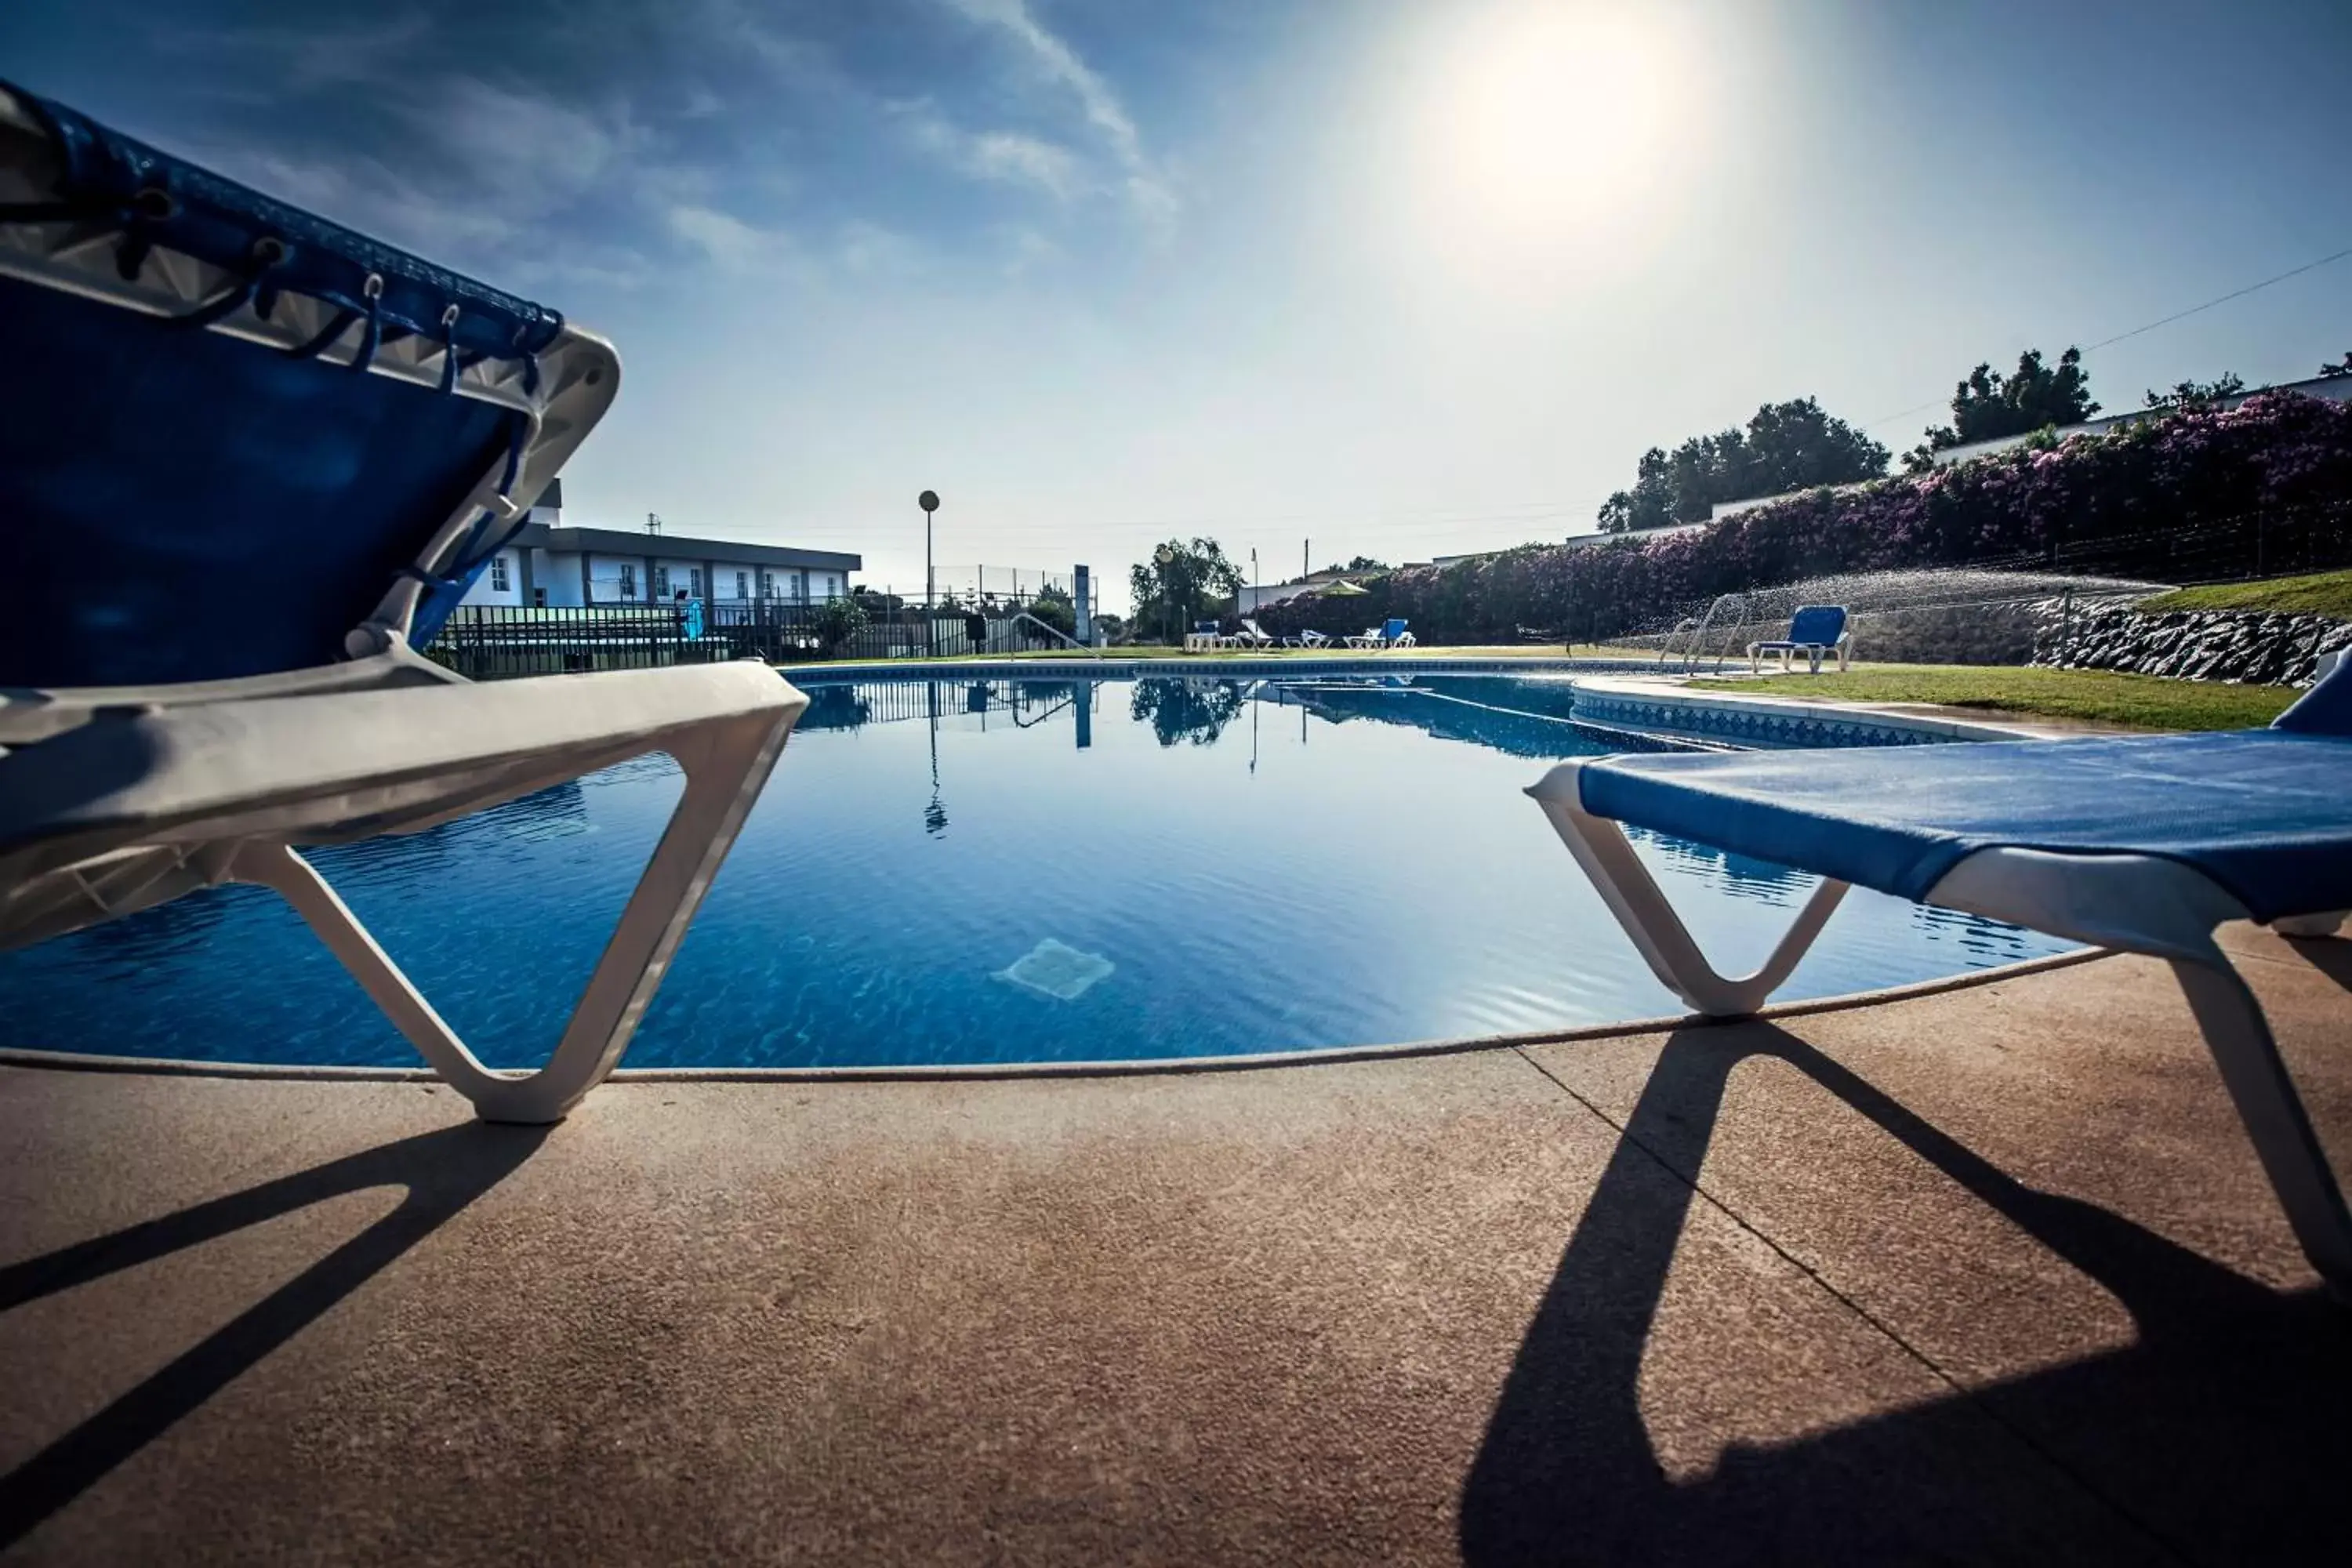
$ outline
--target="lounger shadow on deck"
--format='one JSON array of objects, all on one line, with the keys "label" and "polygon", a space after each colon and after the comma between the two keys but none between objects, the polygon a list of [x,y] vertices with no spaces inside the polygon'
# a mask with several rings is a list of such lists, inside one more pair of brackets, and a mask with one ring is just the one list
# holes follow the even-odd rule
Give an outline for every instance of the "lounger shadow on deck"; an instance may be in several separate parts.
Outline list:
[{"label": "lounger shadow on deck", "polygon": [[401,1205],[0,1479],[0,1551],[23,1537],[313,1322],[520,1166],[544,1141],[546,1129],[472,1122],[388,1143],[0,1269],[0,1313],[348,1194],[385,1186],[404,1189]]},{"label": "lounger shadow on deck", "polygon": [[[2320,1292],[2275,1293],[2096,1205],[2027,1187],[1811,1047],[1767,1023],[1689,1027],[1669,1039],[1522,1342],[1463,1491],[1459,1540],[1470,1563],[1805,1562],[2296,1561],[2334,1548],[2352,1440],[2328,1392],[2352,1384],[2352,1326]],[[1644,1351],[1733,1068],[1759,1056],[1791,1065],[2116,1297],[2138,1323],[2133,1346],[1772,1448],[1734,1447],[1706,1479],[1678,1486],[1661,1468],[1641,1416],[1639,1382]]]}]

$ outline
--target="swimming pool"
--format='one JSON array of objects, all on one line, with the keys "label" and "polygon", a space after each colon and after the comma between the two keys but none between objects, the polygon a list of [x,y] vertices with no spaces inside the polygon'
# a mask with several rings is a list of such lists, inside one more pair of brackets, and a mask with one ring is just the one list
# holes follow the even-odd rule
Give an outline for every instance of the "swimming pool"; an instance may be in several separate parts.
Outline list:
[{"label": "swimming pool", "polygon": [[[1664,743],[1572,724],[1566,680],[1490,674],[1357,678],[806,681],[812,704],[630,1048],[625,1067],[848,1067],[1171,1058],[1530,1032],[1682,1011],[1641,962],[1522,788],[1551,760]],[[666,759],[649,757],[423,834],[313,852],[325,874],[486,1063],[509,1068],[543,1061],[676,798],[680,775]],[[239,1062],[414,1066],[415,1056],[275,894],[232,886],[0,959],[0,1038],[17,1047]],[[2064,950],[2035,933],[1856,891],[1781,994],[1817,996],[1940,976]],[[1683,841],[1636,836],[1696,935],[1727,971],[1760,961],[1811,879]]]}]

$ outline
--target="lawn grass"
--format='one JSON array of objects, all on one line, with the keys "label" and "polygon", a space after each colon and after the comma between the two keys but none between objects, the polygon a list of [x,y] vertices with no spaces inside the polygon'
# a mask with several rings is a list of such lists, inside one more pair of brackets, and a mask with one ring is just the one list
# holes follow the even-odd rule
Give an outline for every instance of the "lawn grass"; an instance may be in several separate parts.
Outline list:
[{"label": "lawn grass", "polygon": [[1765,691],[1780,696],[1853,702],[1919,703],[1987,710],[2001,713],[2124,725],[2151,730],[2192,731],[2257,727],[2267,723],[2300,694],[2294,688],[2192,681],[2102,670],[1862,663],[1847,673],[1702,679],[1692,683],[1711,689]]},{"label": "lawn grass", "polygon": [[2142,612],[2251,610],[2319,615],[2352,620],[2352,570],[2243,583],[2220,584],[2178,589],[2139,602],[2136,607]]}]

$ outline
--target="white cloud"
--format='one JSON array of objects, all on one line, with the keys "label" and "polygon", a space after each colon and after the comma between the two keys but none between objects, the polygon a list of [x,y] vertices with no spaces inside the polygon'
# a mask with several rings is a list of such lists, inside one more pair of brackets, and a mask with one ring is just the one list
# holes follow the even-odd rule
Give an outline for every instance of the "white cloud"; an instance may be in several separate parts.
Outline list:
[{"label": "white cloud", "polygon": [[1173,191],[1146,155],[1136,125],[1113,89],[1063,40],[1035,21],[1024,0],[945,0],[968,18],[1003,29],[1024,48],[1033,65],[1048,83],[1066,89],[1076,96],[1088,122],[1098,132],[1125,174],[1125,189],[1139,215],[1157,224],[1173,218],[1178,204]]},{"label": "white cloud", "polygon": [[905,123],[915,144],[958,170],[982,179],[1034,186],[1065,202],[1083,194],[1088,184],[1080,159],[1069,149],[1038,137],[1008,131],[969,132],[951,123],[929,100],[889,103],[888,110]]},{"label": "white cloud", "polygon": [[907,236],[880,226],[856,220],[844,226],[835,253],[842,268],[856,274],[908,276],[922,269],[924,258],[920,247]]},{"label": "white cloud", "polygon": [[713,263],[729,271],[742,272],[761,270],[784,260],[791,252],[791,240],[779,231],[760,228],[721,210],[701,205],[674,205],[666,215],[671,234],[701,250]]},{"label": "white cloud", "polygon": [[527,217],[552,211],[605,184],[633,137],[625,111],[599,118],[544,97],[499,87],[477,78],[458,77],[436,84],[432,93],[404,101],[399,110],[420,137],[435,144],[451,160],[476,195]]},{"label": "white cloud", "polygon": [[1037,138],[1008,132],[991,132],[971,137],[968,154],[975,170],[987,177],[1031,183],[1066,200],[1076,194],[1081,183],[1077,159],[1066,149]]}]

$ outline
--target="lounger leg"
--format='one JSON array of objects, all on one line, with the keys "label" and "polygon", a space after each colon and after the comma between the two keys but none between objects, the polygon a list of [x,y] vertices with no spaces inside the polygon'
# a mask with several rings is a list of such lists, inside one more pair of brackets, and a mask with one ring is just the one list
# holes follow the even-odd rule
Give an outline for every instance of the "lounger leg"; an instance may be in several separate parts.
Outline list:
[{"label": "lounger leg", "polygon": [[2352,1300],[2352,1216],[2255,996],[2218,950],[2210,963],[2173,958],[2172,965],[2252,1142],[2306,1258],[2338,1297]]},{"label": "lounger leg", "polygon": [[2352,911],[2338,910],[2303,916],[2284,918],[2271,921],[2271,929],[2282,935],[2299,938],[2323,938],[2336,935]]},{"label": "lounger leg", "polygon": [[1817,888],[1769,959],[1754,973],[1739,978],[1724,977],[1712,967],[1616,823],[1581,810],[1575,774],[1581,763],[1562,763],[1527,793],[1538,801],[1570,850],[1658,978],[1698,1012],[1708,1016],[1743,1016],[1758,1011],[1802,959],[1847,890],[1847,883],[1825,879]]},{"label": "lounger leg", "polygon": [[549,1062],[538,1071],[519,1075],[493,1072],[478,1060],[310,864],[288,845],[255,841],[237,851],[228,877],[269,887],[284,896],[436,1073],[470,1099],[484,1120],[545,1123],[559,1120],[616,1066],[712,880],[776,761],[796,712],[780,720],[765,713],[731,721],[670,751],[688,776],[680,799]]},{"label": "lounger leg", "polygon": [[2179,982],[2227,1089],[2291,1226],[2310,1262],[2337,1296],[2352,1301],[2352,1216],[2282,1058],[2258,1001],[2211,935],[2224,922],[2249,918],[2247,910],[2217,884],[2182,863],[2148,856],[2069,856],[2020,848],[1990,848],[1964,858],[1929,890],[1935,904],[2021,923],[2051,934],[2167,960]]}]

